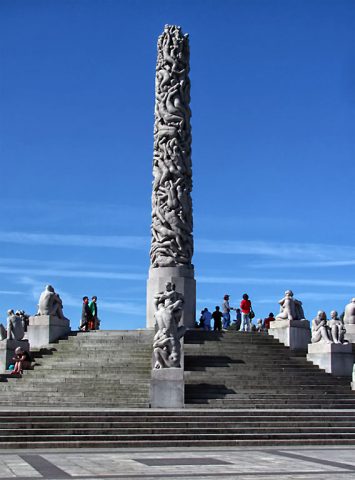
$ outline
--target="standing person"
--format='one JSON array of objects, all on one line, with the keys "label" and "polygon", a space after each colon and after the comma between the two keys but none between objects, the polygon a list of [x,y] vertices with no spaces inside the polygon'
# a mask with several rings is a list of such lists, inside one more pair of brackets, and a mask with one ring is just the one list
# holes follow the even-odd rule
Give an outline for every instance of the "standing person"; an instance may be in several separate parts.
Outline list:
[{"label": "standing person", "polygon": [[89,329],[92,330],[97,330],[99,325],[98,313],[97,302],[97,296],[93,296],[92,299],[93,300],[89,303],[89,307],[93,318],[92,319],[91,326],[89,323]]},{"label": "standing person", "polygon": [[218,330],[219,331],[223,330],[222,329],[222,325],[221,320],[223,316],[219,306],[217,306],[216,305],[215,310],[212,314],[212,318],[214,319],[214,331]]},{"label": "standing person", "polygon": [[236,331],[239,331],[241,326],[241,312],[240,308],[237,308],[236,311],[236,316],[235,323]]},{"label": "standing person", "polygon": [[91,311],[89,307],[89,298],[86,296],[83,297],[82,313],[81,317],[80,330],[85,332],[89,330],[89,324],[92,320],[92,315]]},{"label": "standing person", "polygon": [[223,321],[223,329],[228,329],[228,328],[230,325],[230,310],[232,309],[229,304],[229,300],[230,296],[229,295],[225,295],[223,300],[224,300],[222,305]]},{"label": "standing person", "polygon": [[270,323],[275,320],[274,315],[272,312],[270,312],[268,317],[264,319],[263,326],[266,331],[269,330],[270,326]]},{"label": "standing person", "polygon": [[211,328],[211,322],[212,316],[211,312],[209,312],[208,308],[204,308],[204,309],[202,312],[201,319],[203,319],[203,329],[209,331]]},{"label": "standing person", "polygon": [[248,294],[244,293],[242,297],[242,300],[240,304],[241,314],[241,331],[250,331],[250,320],[251,302],[249,298]]}]

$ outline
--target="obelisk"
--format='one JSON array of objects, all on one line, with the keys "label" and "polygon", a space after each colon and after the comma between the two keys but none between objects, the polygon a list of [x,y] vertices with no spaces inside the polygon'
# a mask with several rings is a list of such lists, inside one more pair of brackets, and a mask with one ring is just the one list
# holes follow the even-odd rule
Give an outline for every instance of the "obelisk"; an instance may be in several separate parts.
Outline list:
[{"label": "obelisk", "polygon": [[189,54],[189,40],[187,34],[183,35],[180,26],[166,25],[163,34],[158,38],[155,92],[154,152],[153,159],[152,218],[151,233],[150,266],[147,287],[147,328],[153,328],[156,322],[154,315],[156,310],[155,297],[166,289],[166,284],[170,282],[177,293],[184,297],[184,305],[180,323],[190,328],[195,326],[196,293],[196,283],[194,279],[194,269],[192,264],[193,246],[193,226],[191,193],[192,187],[190,105]]}]

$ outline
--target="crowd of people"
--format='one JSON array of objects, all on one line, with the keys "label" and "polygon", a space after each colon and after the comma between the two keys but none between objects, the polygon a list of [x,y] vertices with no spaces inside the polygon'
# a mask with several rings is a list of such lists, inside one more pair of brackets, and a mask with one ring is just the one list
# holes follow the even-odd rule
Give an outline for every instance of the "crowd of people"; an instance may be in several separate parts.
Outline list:
[{"label": "crowd of people", "polygon": [[[222,306],[216,306],[214,311],[211,313],[206,306],[202,311],[197,327],[206,330],[212,330],[212,319],[213,321],[213,331],[219,331],[233,329],[237,331],[247,332],[252,331],[267,331],[270,327],[270,323],[275,320],[274,315],[271,311],[268,316],[268,317],[258,320],[256,324],[252,323],[255,316],[250,299],[247,293],[243,294],[238,308],[229,305],[230,296],[226,294],[223,299]],[[235,311],[235,317],[232,321],[231,314],[232,309]]]}]

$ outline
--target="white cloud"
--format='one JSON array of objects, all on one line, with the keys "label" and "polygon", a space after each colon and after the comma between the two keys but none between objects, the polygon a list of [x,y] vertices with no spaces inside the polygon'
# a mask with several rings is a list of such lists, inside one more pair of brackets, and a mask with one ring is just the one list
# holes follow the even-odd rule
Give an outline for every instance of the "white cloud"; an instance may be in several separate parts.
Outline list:
[{"label": "white cloud", "polygon": [[149,237],[137,236],[111,236],[64,234],[51,234],[35,233],[13,232],[0,232],[0,242],[5,243],[27,245],[42,245],[80,247],[111,248],[132,249],[134,250],[149,249]]},{"label": "white cloud", "polygon": [[38,269],[34,268],[30,268],[8,267],[0,266],[0,273],[7,274],[13,274],[23,276],[41,276],[49,279],[53,277],[82,278],[106,279],[119,280],[127,280],[138,281],[145,280],[148,274],[122,272],[96,271],[74,270],[63,270],[48,268],[42,268]]},{"label": "white cloud", "polygon": [[214,284],[232,284],[255,285],[280,285],[284,288],[292,288],[293,285],[305,285],[329,287],[342,287],[355,288],[355,281],[337,280],[329,280],[305,278],[279,278],[271,276],[267,278],[253,277],[248,278],[246,277],[239,277],[198,276],[197,281],[201,283]]}]

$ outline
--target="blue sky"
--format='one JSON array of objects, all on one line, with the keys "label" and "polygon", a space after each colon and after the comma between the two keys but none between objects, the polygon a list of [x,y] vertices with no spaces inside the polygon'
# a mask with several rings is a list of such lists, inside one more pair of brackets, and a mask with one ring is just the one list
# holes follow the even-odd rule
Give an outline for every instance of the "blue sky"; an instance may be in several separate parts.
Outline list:
[{"label": "blue sky", "polygon": [[184,32],[190,33],[194,187],[193,192],[197,310],[220,304],[225,293],[231,294],[231,305],[236,305],[245,291],[250,294],[257,318],[278,311],[277,302],[290,287],[303,303],[307,317],[311,319],[319,309],[341,311],[355,293],[354,189],[355,167],[355,5],[354,1],[288,0],[149,0],[52,0],[0,0],[0,147],[1,169],[0,212],[0,322],[5,320],[7,308],[22,308],[34,314],[39,294],[46,283],[51,283],[64,299],[64,311],[75,329],[79,321],[82,295],[98,295],[103,328],[114,329],[145,327],[145,290],[149,263],[151,178],[153,141],[154,85],[157,38],[166,23],[181,25]]}]

